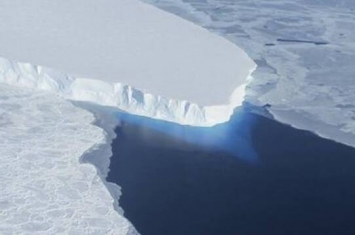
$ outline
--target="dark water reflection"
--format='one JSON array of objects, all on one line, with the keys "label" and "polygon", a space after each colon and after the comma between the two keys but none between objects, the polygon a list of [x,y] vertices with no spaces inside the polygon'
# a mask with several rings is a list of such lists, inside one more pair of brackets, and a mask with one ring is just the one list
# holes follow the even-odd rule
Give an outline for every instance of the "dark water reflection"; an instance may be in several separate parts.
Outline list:
[{"label": "dark water reflection", "polygon": [[355,234],[355,149],[320,138],[308,132],[297,130],[268,119],[241,110],[229,123],[213,128],[199,128],[187,127],[121,114],[123,125],[116,129],[117,137],[113,143],[113,153],[108,180],[122,186],[123,195],[120,199],[120,205],[125,211],[125,215],[143,235],[161,235],[259,234]]}]

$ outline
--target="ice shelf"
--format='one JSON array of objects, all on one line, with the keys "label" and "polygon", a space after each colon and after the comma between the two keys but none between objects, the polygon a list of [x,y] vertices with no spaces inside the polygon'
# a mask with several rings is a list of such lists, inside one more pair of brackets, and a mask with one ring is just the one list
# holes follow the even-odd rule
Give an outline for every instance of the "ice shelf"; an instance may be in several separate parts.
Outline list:
[{"label": "ice shelf", "polygon": [[[95,102],[104,105],[116,106],[131,113],[191,125],[208,126],[227,121],[235,108],[243,102],[245,88],[256,65],[243,50],[227,40],[181,18],[139,1],[132,0],[74,1],[17,0],[0,2],[0,55],[10,60],[1,59],[0,70],[0,81],[15,85],[54,90],[68,99]],[[56,70],[48,69],[43,67],[55,68]],[[21,63],[15,61],[30,62]]]}]

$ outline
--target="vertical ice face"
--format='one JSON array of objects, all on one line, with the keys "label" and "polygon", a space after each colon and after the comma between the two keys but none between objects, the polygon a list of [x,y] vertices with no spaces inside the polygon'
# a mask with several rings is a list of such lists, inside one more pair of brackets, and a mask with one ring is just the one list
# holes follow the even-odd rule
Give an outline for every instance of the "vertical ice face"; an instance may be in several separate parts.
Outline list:
[{"label": "vertical ice face", "polygon": [[[10,85],[34,89],[50,91],[66,99],[81,101],[87,101],[102,105],[116,107],[120,109],[134,114],[183,124],[199,126],[209,126],[228,121],[233,112],[234,108],[242,104],[244,97],[246,84],[251,77],[246,78],[245,83],[236,88],[230,96],[229,102],[224,105],[204,106],[196,104],[183,100],[177,100],[141,91],[132,87],[118,83],[112,83],[96,79],[78,78],[50,69],[41,66],[37,66],[27,63],[14,62],[0,57],[0,82]],[[210,91],[211,93],[215,90],[211,87]]]},{"label": "vertical ice face", "polygon": [[[223,38],[178,17],[136,0],[73,1],[16,0],[14,1],[0,1],[0,56],[18,61],[31,62],[26,64],[1,60],[2,80],[10,84],[14,84],[58,91],[60,95],[71,99],[92,101],[100,104],[116,106],[131,113],[192,125],[211,125],[228,120],[234,107],[242,103],[245,85],[256,65],[240,48]],[[33,64],[48,66],[72,75],[68,76]],[[240,94],[235,94],[236,89]]]}]

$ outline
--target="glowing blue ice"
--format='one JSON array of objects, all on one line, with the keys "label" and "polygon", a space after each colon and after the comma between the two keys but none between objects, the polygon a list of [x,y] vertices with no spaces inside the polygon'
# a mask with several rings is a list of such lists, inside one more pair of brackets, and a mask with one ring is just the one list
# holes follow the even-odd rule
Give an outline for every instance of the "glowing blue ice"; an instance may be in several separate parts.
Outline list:
[{"label": "glowing blue ice", "polygon": [[251,163],[258,163],[258,157],[253,145],[251,137],[252,135],[252,131],[256,118],[242,109],[239,109],[231,118],[229,122],[210,127],[199,127],[185,126],[173,123],[152,119],[140,116],[133,115],[126,113],[120,112],[116,115],[123,123],[127,123],[135,125],[159,132],[174,138],[178,141],[182,141],[191,145],[204,148],[208,151],[217,151],[226,152],[244,161]]}]

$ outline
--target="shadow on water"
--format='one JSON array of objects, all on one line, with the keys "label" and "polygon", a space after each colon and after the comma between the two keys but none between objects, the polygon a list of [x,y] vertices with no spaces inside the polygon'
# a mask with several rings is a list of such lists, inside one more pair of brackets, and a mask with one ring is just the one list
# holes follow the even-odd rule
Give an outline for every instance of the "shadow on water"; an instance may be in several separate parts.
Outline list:
[{"label": "shadow on water", "polygon": [[326,140],[306,131],[297,130],[269,119],[243,111],[235,114],[230,123],[211,128],[182,127],[178,125],[118,114],[123,124],[116,129],[117,137],[112,144],[113,155],[107,180],[122,186],[122,195],[119,202],[127,217],[143,235],[198,235],[281,234],[355,234],[355,149]]}]

